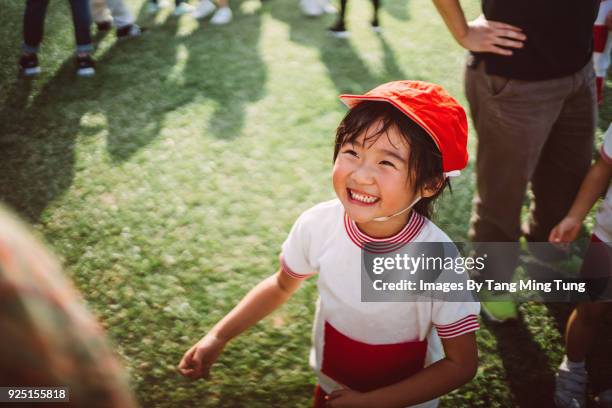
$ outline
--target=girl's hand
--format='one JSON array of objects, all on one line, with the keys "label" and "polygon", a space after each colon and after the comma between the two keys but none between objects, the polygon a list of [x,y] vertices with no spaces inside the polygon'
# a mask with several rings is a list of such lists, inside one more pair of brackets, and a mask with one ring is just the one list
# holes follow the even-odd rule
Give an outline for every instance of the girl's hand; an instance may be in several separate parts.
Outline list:
[{"label": "girl's hand", "polygon": [[372,404],[367,399],[365,393],[351,390],[347,388],[345,388],[334,391],[326,397],[326,408],[371,408]]},{"label": "girl's hand", "polygon": [[523,48],[523,43],[527,38],[520,28],[504,23],[488,20],[481,14],[478,18],[468,23],[468,30],[465,36],[458,39],[459,43],[468,50],[478,52],[488,52],[508,56],[512,55],[512,51],[506,48]]},{"label": "girl's hand", "polygon": [[210,376],[210,369],[212,365],[217,359],[225,347],[226,342],[209,333],[205,336],[185,353],[178,367],[179,372],[184,376],[193,379],[204,378],[208,379]]},{"label": "girl's hand", "polygon": [[558,225],[554,227],[550,233],[549,238],[549,242],[556,244],[565,243],[569,243],[575,240],[580,230],[582,223],[582,221],[574,217],[569,216],[564,218]]}]

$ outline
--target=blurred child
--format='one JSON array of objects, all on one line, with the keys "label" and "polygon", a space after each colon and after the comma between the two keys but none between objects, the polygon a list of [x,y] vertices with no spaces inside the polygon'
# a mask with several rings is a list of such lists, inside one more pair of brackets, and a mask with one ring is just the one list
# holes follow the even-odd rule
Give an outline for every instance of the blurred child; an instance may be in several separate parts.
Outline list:
[{"label": "blurred child", "polygon": [[218,0],[218,8],[211,0],[201,0],[192,12],[192,16],[197,19],[203,19],[213,13],[211,20],[210,18],[210,23],[216,25],[223,25],[229,23],[233,18],[231,10],[229,6],[229,0]]},{"label": "blurred child", "polygon": [[351,108],[338,127],[334,152],[333,185],[338,199],[319,204],[304,212],[297,220],[282,247],[279,271],[260,283],[206,335],[185,353],[179,365],[180,373],[191,378],[205,377],[228,342],[286,302],[306,278],[317,275],[319,296],[314,324],[311,364],[318,379],[314,407],[362,407],[437,406],[437,398],[465,384],[475,375],[478,357],[474,331],[478,329],[479,304],[475,302],[361,302],[361,257],[363,247],[374,248],[387,252],[412,242],[450,242],[448,236],[429,220],[434,202],[448,183],[446,177],[464,168],[467,163],[467,122],[464,110],[439,86],[417,81],[398,81],[382,85],[364,95],[342,95],[341,100]]},{"label": "blurred child", "polygon": [[0,384],[24,387],[69,387],[69,403],[56,403],[7,404],[7,406],[68,406],[78,408],[134,408],[138,405],[129,387],[126,373],[119,364],[99,324],[87,309],[81,297],[63,273],[58,262],[17,219],[0,205],[0,334]]},{"label": "blurred child", "polygon": [[[549,241],[553,243],[569,243],[576,239],[586,216],[603,192],[607,190],[605,198],[596,216],[596,223],[589,247],[586,253],[581,270],[581,277],[586,278],[592,300],[612,300],[610,290],[605,287],[612,276],[612,251],[610,246],[612,242],[612,124],[606,132],[603,145],[600,150],[600,157],[590,170],[583,182],[576,198],[568,214],[550,233]],[[587,374],[585,366],[585,358],[605,309],[610,310],[611,303],[580,303],[569,317],[565,333],[566,355],[558,370],[556,382],[555,401],[559,408],[580,408],[586,406],[586,394]]]},{"label": "blurred child", "polygon": [[593,61],[596,74],[597,98],[598,104],[601,105],[603,101],[604,83],[610,63],[610,53],[612,49],[612,35],[609,30],[612,30],[612,0],[603,0],[600,4],[599,11],[593,29],[594,48],[593,57]]},{"label": "blurred child", "polygon": [[[337,20],[333,26],[329,28],[329,32],[333,35],[339,38],[347,38],[350,34],[346,28],[346,23],[345,18],[347,7],[348,0],[341,0],[341,5],[339,14]],[[372,0],[373,10],[373,17],[371,21],[371,27],[374,32],[380,32],[381,30],[379,23],[378,13],[380,6],[380,0]]]},{"label": "blurred child", "polygon": [[[49,0],[27,0],[24,13],[23,26],[23,35],[22,54],[19,61],[20,69],[20,74],[25,77],[31,77],[39,74],[41,70],[39,64],[37,54],[43,38],[45,16]],[[90,29],[91,21],[91,14],[88,0],[69,0],[75,33],[76,47],[76,57],[77,75],[82,76],[93,76],[95,73],[95,63],[91,56],[93,49]]]}]

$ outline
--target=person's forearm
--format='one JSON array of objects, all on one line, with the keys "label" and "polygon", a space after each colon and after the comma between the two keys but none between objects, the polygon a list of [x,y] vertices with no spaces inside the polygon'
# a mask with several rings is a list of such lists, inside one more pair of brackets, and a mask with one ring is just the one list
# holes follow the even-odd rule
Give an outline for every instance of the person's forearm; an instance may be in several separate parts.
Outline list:
[{"label": "person's forearm", "polygon": [[462,39],[468,34],[468,24],[463,11],[459,2],[459,0],[433,0],[433,2],[449,30],[455,39],[459,44],[462,44]]},{"label": "person's forearm", "polygon": [[282,287],[278,273],[261,282],[256,286],[220,321],[211,329],[211,334],[227,342],[255,324],[283,304],[290,298],[296,287]]},{"label": "person's forearm", "polygon": [[375,390],[368,393],[368,399],[374,403],[372,406],[384,408],[400,408],[413,405],[431,400],[454,390],[471,380],[475,374],[477,365],[466,366],[445,358],[433,364],[407,379],[392,385]]},{"label": "person's forearm", "polygon": [[595,165],[591,167],[587,175],[582,183],[577,196],[567,216],[575,218],[582,222],[595,203],[608,186],[610,182],[610,177],[612,174],[612,166],[603,161],[603,159],[599,159]]}]

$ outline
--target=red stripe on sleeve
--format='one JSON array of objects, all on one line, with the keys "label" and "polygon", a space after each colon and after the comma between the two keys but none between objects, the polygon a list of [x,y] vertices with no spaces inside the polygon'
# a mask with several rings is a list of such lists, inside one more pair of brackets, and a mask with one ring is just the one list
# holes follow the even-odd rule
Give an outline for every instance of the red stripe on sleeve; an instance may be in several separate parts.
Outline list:
[{"label": "red stripe on sleeve", "polygon": [[315,274],[316,273],[304,274],[300,274],[293,271],[286,263],[282,255],[279,258],[282,272],[285,273],[293,278],[302,280],[307,278]]},{"label": "red stripe on sleeve", "polygon": [[439,338],[451,338],[456,337],[460,335],[478,330],[480,326],[479,325],[476,315],[469,315],[464,318],[454,323],[446,325],[435,325]]}]

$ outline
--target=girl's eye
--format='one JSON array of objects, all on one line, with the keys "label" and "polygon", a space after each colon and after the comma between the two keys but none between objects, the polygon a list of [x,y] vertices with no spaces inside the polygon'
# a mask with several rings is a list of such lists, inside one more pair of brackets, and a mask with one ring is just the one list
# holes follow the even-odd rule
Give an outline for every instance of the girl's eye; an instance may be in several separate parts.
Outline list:
[{"label": "girl's eye", "polygon": [[382,161],[379,163],[386,166],[389,166],[395,168],[397,167],[391,162],[386,160]]},{"label": "girl's eye", "polygon": [[343,154],[347,154],[355,157],[358,157],[357,153],[353,150],[352,149],[348,149],[344,151],[343,150]]}]

